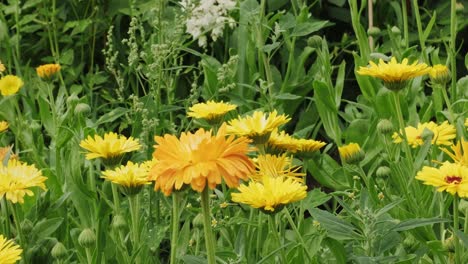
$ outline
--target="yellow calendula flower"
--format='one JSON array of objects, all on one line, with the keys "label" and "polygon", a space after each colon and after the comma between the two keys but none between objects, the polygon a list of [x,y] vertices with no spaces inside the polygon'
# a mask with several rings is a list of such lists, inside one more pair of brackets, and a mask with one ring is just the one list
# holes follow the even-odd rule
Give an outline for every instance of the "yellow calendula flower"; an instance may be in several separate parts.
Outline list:
[{"label": "yellow calendula flower", "polygon": [[3,264],[13,264],[17,263],[17,261],[21,260],[21,255],[23,250],[11,240],[6,239],[3,235],[0,234],[0,262]]},{"label": "yellow calendula flower", "polygon": [[298,154],[299,156],[308,157],[312,154],[320,150],[327,143],[310,139],[301,139],[295,138],[291,136],[283,131],[279,132],[275,129],[271,134],[269,139],[267,143],[267,147],[274,150],[279,150],[286,151],[292,153]]},{"label": "yellow calendula flower", "polygon": [[386,87],[391,90],[396,91],[403,89],[406,85],[407,81],[413,78],[427,74],[431,70],[426,64],[422,63],[415,62],[412,64],[408,64],[408,59],[403,59],[401,63],[398,63],[395,57],[392,57],[389,63],[385,63],[381,58],[378,65],[371,61],[369,63],[370,65],[366,67],[361,67],[357,72],[358,74],[363,75],[372,76],[383,80]]},{"label": "yellow calendula flower", "polygon": [[359,144],[355,143],[349,143],[338,148],[339,153],[342,160],[347,162],[348,163],[353,164],[358,163],[364,159],[365,155],[361,148],[360,148]]},{"label": "yellow calendula flower", "polygon": [[112,182],[121,186],[123,191],[127,195],[134,195],[138,193],[143,186],[152,183],[148,180],[149,172],[149,166],[145,164],[136,164],[130,161],[128,161],[127,165],[118,167],[112,170],[107,170],[102,173],[104,179]]},{"label": "yellow calendula flower", "polygon": [[416,174],[416,179],[423,181],[425,185],[430,185],[436,187],[438,192],[446,191],[453,195],[457,194],[460,197],[468,197],[468,167],[457,163],[453,163],[445,162],[439,169],[431,167],[426,166],[420,171]]},{"label": "yellow calendula flower", "polygon": [[43,64],[45,65],[41,65],[35,69],[39,77],[45,79],[46,79],[51,77],[59,71],[60,71],[61,67],[59,64]]},{"label": "yellow calendula flower", "polygon": [[23,81],[19,77],[12,75],[6,75],[0,79],[0,93],[4,96],[12,95],[17,93],[22,86],[24,85]]},{"label": "yellow calendula flower", "polygon": [[280,177],[289,177],[297,181],[302,182],[305,175],[305,173],[298,172],[301,167],[292,165],[292,157],[288,157],[286,154],[278,155],[273,155],[267,154],[265,155],[259,155],[257,159],[255,160],[255,164],[257,169],[251,177],[255,180],[260,181],[266,176],[275,178]]},{"label": "yellow calendula flower", "polygon": [[88,151],[86,155],[86,159],[90,160],[92,159],[101,158],[110,162],[114,163],[122,157],[126,153],[127,153],[139,150],[141,146],[138,139],[134,139],[132,136],[128,138],[122,135],[119,135],[113,132],[105,133],[103,137],[96,135],[94,137],[88,136],[86,140],[82,140],[79,146]]},{"label": "yellow calendula flower", "polygon": [[207,101],[206,103],[200,103],[196,104],[189,108],[188,116],[201,119],[205,119],[209,122],[215,123],[219,121],[226,113],[233,110],[237,108],[237,106],[233,104],[228,103],[211,101]]},{"label": "yellow calendula flower", "polygon": [[4,72],[6,69],[3,63],[0,61],[0,73]]},{"label": "yellow calendula flower", "polygon": [[1,133],[5,131],[9,128],[9,126],[8,122],[4,121],[0,121],[0,133]]},{"label": "yellow calendula flower", "polygon": [[24,203],[24,195],[32,196],[34,194],[30,188],[36,187],[41,187],[44,191],[46,188],[45,183],[44,183],[47,178],[42,175],[41,171],[37,169],[34,165],[29,165],[13,159],[10,159],[5,167],[2,162],[0,165],[0,198],[7,197],[5,198],[13,203]]},{"label": "yellow calendula flower", "polygon": [[304,199],[307,195],[306,186],[290,178],[282,177],[272,178],[265,175],[262,181],[250,181],[248,185],[242,184],[238,189],[240,193],[232,193],[232,201],[239,203],[247,204],[254,208],[258,208],[267,213],[271,213],[280,211],[284,205]]},{"label": "yellow calendula flower", "polygon": [[452,159],[455,163],[459,163],[465,166],[468,166],[468,141],[462,138],[462,139],[458,141],[456,145],[452,145],[451,147],[451,151],[445,148],[441,148],[441,150],[451,157]]},{"label": "yellow calendula flower", "polygon": [[269,138],[272,131],[276,129],[280,126],[286,123],[291,119],[284,115],[278,115],[276,110],[268,114],[268,118],[262,111],[255,111],[252,116],[242,117],[237,118],[239,119],[233,119],[228,122],[227,133],[236,135],[249,137],[253,140],[255,144],[264,144]]},{"label": "yellow calendula flower", "polygon": [[208,184],[209,189],[213,189],[224,180],[229,188],[238,187],[240,179],[247,180],[249,176],[254,170],[254,165],[247,155],[249,148],[250,140],[244,137],[236,138],[232,135],[226,138],[226,125],[223,124],[216,135],[212,135],[212,131],[207,131],[200,129],[193,134],[189,132],[181,134],[180,139],[173,135],[167,134],[163,137],[155,136],[156,143],[153,158],[157,160],[150,172],[150,179],[155,181],[155,190],[160,190],[166,195],[170,195],[173,190],[179,190],[185,185],[190,185],[196,192],[202,192]]},{"label": "yellow calendula flower", "polygon": [[450,81],[451,77],[450,71],[446,65],[438,64],[430,68],[429,75],[432,82],[435,83],[439,84],[444,85]]},{"label": "yellow calendula flower", "polygon": [[[452,141],[456,136],[456,128],[452,125],[445,121],[439,125],[431,121],[426,123],[419,123],[417,127],[409,126],[405,128],[406,136],[409,144],[414,148],[423,145],[424,141],[423,138],[425,129],[427,129],[434,134],[433,135],[431,143],[435,145],[445,145],[449,146],[453,144]],[[399,143],[403,142],[403,138],[399,134],[395,132],[392,137],[394,143]]]}]

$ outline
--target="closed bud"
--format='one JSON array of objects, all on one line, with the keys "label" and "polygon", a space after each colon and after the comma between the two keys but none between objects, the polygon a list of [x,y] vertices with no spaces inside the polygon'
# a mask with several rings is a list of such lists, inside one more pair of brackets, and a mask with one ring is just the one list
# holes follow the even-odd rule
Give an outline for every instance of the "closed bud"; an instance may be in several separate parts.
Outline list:
[{"label": "closed bud", "polygon": [[125,219],[122,215],[118,214],[113,219],[112,224],[112,228],[119,230],[122,230],[126,228],[127,226],[126,220]]},{"label": "closed bud", "polygon": [[377,125],[377,131],[382,134],[384,135],[392,133],[394,130],[393,124],[390,120],[386,119],[381,119]]},{"label": "closed bud", "polygon": [[395,26],[394,25],[391,29],[391,33],[396,36],[402,35],[401,34],[401,32],[399,28]]},{"label": "closed bud", "polygon": [[456,12],[459,13],[463,13],[464,9],[464,7],[463,3],[459,2],[457,2],[455,6],[456,8]]},{"label": "closed bud", "polygon": [[429,75],[432,83],[443,85],[447,84],[451,79],[451,75],[450,71],[447,66],[439,64],[433,66],[429,72]]},{"label": "closed bud", "polygon": [[453,235],[451,236],[444,241],[443,242],[443,247],[446,251],[451,252],[455,252],[455,239]]},{"label": "closed bud", "polygon": [[84,103],[80,103],[76,105],[74,111],[75,114],[85,114],[90,112],[91,110],[90,106],[88,104]]},{"label": "closed bud", "polygon": [[377,169],[376,174],[376,176],[380,178],[384,178],[388,177],[391,173],[391,169],[389,167],[385,166],[381,166]]},{"label": "closed bud", "polygon": [[94,233],[91,229],[87,228],[80,233],[80,234],[78,238],[78,241],[81,246],[85,248],[89,248],[94,246],[96,242],[96,237]]},{"label": "closed bud", "polygon": [[434,136],[434,132],[433,132],[430,130],[426,128],[425,128],[421,134],[421,138],[425,141],[427,140],[431,141]]},{"label": "closed bud", "polygon": [[67,99],[67,103],[68,105],[72,105],[76,104],[79,100],[78,96],[74,93],[70,95]]},{"label": "closed bud", "polygon": [[51,252],[52,257],[55,259],[61,260],[66,258],[68,254],[67,255],[67,250],[64,245],[60,242],[57,242],[52,249]]},{"label": "closed bud", "polygon": [[367,34],[370,36],[375,37],[379,36],[381,32],[380,28],[376,27],[372,27],[367,30]]},{"label": "closed bud", "polygon": [[199,213],[201,214],[196,215],[192,221],[193,225],[196,227],[203,227],[203,214]]},{"label": "closed bud", "polygon": [[312,35],[314,36],[309,37],[307,41],[308,46],[312,47],[317,49],[322,47],[322,37],[321,37],[317,35]]}]

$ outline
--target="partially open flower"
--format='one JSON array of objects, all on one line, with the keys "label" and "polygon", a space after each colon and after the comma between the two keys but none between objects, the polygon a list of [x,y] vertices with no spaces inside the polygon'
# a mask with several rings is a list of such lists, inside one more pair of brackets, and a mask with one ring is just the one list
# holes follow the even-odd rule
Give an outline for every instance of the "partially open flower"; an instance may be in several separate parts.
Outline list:
[{"label": "partially open flower", "polygon": [[39,77],[45,79],[46,79],[50,78],[59,71],[60,71],[61,67],[59,64],[43,64],[45,65],[41,65],[35,69]]}]

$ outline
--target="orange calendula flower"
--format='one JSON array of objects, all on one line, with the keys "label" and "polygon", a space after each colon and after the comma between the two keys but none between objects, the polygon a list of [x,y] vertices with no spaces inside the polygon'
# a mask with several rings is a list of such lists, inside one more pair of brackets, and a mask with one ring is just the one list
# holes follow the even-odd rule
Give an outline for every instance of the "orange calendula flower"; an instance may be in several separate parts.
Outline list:
[{"label": "orange calendula flower", "polygon": [[457,163],[453,163],[445,162],[439,169],[431,167],[426,166],[420,171],[416,174],[416,179],[423,181],[427,185],[437,187],[437,191],[441,192],[446,191],[453,195],[457,194],[460,197],[468,197],[468,167]]},{"label": "orange calendula flower", "polygon": [[17,245],[11,240],[6,239],[3,235],[0,235],[0,259],[2,264],[14,264],[21,259],[22,250],[19,245]]},{"label": "orange calendula flower", "polygon": [[189,132],[181,134],[180,139],[173,135],[167,134],[163,137],[157,136],[155,138],[156,143],[153,158],[157,160],[150,173],[150,179],[155,181],[155,190],[160,190],[166,195],[170,195],[173,190],[179,190],[185,185],[191,185],[192,189],[201,192],[205,189],[207,184],[210,189],[214,189],[216,185],[221,183],[222,177],[229,188],[238,187],[240,179],[247,180],[254,169],[254,165],[247,155],[250,140],[244,137],[236,138],[233,136],[226,137],[226,126],[223,124],[216,135],[212,135],[212,131],[207,131],[200,129],[193,133]]},{"label": "orange calendula flower", "polygon": [[4,121],[0,121],[0,133],[1,133],[5,131],[9,128],[9,126],[8,122]]},{"label": "orange calendula flower", "polygon": [[[431,121],[427,123],[420,123],[417,127],[409,126],[405,128],[406,135],[409,145],[415,148],[424,144],[423,135],[424,129],[427,129],[434,134],[433,135],[431,143],[435,145],[445,145],[449,146],[453,144],[452,141],[456,136],[456,130],[454,126],[450,124],[446,121],[439,125]],[[394,143],[399,143],[403,142],[403,138],[399,134],[395,132],[392,137]]]},{"label": "orange calendula flower", "polygon": [[7,197],[5,198],[13,203],[24,203],[24,195],[32,196],[34,194],[30,188],[36,187],[41,187],[44,191],[46,188],[44,183],[47,178],[42,175],[41,171],[37,169],[34,165],[29,165],[13,159],[10,159],[5,167],[2,162],[0,165],[0,198]]},{"label": "orange calendula flower", "polygon": [[61,67],[59,64],[43,64],[45,65],[41,65],[35,69],[39,77],[45,79],[46,79],[51,77],[59,71],[60,71]]},{"label": "orange calendula flower", "polygon": [[358,74],[363,75],[372,76],[383,80],[386,87],[393,91],[397,91],[403,89],[405,86],[407,81],[413,78],[427,74],[430,70],[430,67],[423,63],[418,63],[417,61],[412,64],[408,64],[408,59],[403,59],[401,63],[398,63],[395,57],[392,57],[389,63],[387,63],[380,59],[378,64],[371,61],[369,63],[370,65],[366,67],[361,67],[357,72]]},{"label": "orange calendula flower", "polygon": [[13,75],[6,75],[0,79],[0,93],[4,96],[12,95],[16,94],[19,90],[24,84],[21,78],[18,77]]}]

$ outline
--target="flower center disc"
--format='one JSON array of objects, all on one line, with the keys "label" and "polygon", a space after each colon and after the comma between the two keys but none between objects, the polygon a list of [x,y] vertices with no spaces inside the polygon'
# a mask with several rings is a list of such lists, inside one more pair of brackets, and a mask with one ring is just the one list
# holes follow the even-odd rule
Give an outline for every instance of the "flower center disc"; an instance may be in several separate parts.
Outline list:
[{"label": "flower center disc", "polygon": [[457,184],[459,184],[462,180],[462,178],[458,176],[446,176],[445,179],[446,182],[450,184],[452,183]]}]

